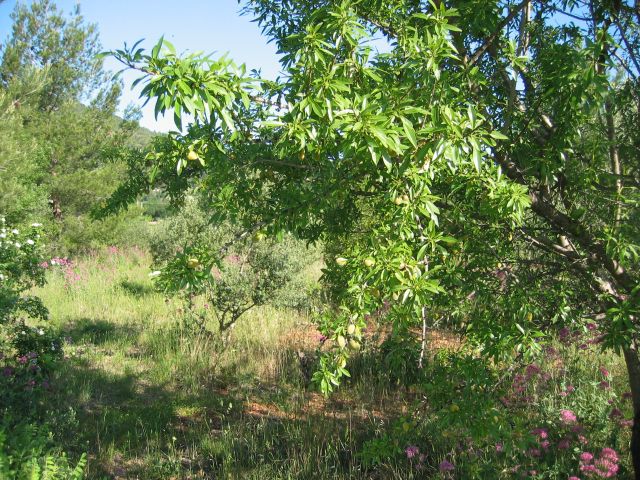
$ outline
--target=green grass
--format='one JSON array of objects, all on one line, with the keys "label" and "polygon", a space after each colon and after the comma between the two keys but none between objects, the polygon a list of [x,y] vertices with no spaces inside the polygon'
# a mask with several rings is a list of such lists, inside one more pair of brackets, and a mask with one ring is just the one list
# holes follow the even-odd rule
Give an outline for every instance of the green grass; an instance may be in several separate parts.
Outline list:
[{"label": "green grass", "polygon": [[403,401],[368,381],[357,382],[327,401],[307,386],[296,351],[304,348],[311,355],[316,341],[310,319],[301,313],[265,307],[253,310],[239,321],[227,348],[220,352],[211,338],[194,335],[180,326],[180,302],[166,300],[153,290],[148,274],[149,259],[143,252],[133,251],[124,255],[105,252],[80,260],[74,268],[80,278],[70,284],[62,270],[50,272],[47,285],[36,292],[50,309],[51,321],[69,338],[66,361],[56,380],[55,403],[70,408],[72,421],[61,426],[63,448],[75,452],[89,452],[88,478],[194,479],[199,478],[409,478],[399,469],[392,466],[365,472],[355,456],[362,442],[387,420],[387,413],[397,411]]},{"label": "green grass", "polygon": [[[413,387],[405,387],[392,380],[404,367],[385,361],[385,353],[371,347],[376,335],[348,365],[353,377],[327,400],[308,385],[308,373],[298,358],[298,351],[312,358],[318,345],[317,333],[309,317],[300,312],[264,306],[251,311],[239,321],[226,348],[220,349],[214,336],[196,335],[181,324],[182,305],[155,292],[148,276],[150,258],[143,251],[105,252],[78,260],[71,276],[59,269],[48,272],[48,285],[35,291],[50,309],[52,323],[69,338],[64,362],[56,377],[50,404],[57,406],[50,419],[59,446],[76,458],[88,452],[88,479],[371,479],[458,478],[436,473],[440,460],[453,459],[464,478],[512,478],[511,467],[524,463],[541,470],[535,479],[561,479],[578,472],[578,459],[582,447],[575,442],[566,454],[531,460],[526,454],[532,440],[526,438],[532,428],[546,426],[555,432],[554,443],[563,430],[558,424],[560,409],[573,408],[590,427],[588,448],[614,447],[622,456],[620,479],[628,473],[628,429],[619,428],[609,413],[617,404],[628,419],[631,406],[620,396],[627,388],[624,364],[617,356],[556,345],[563,355],[557,359],[539,358],[539,364],[550,378],[526,387],[534,402],[503,408],[497,396],[472,385],[485,369],[500,377],[505,365],[488,365],[474,358],[443,353],[430,360]],[[483,440],[481,456],[466,449],[468,433],[479,426],[495,437]],[[404,456],[403,448],[414,443],[427,455],[423,469],[417,471]],[[611,370],[612,390],[600,389],[600,364]],[[431,354],[450,342],[445,331],[430,340]],[[508,455],[496,454],[494,444],[504,438],[516,446]],[[558,394],[570,383],[577,392],[566,398]],[[320,269],[314,264],[305,274],[315,279]],[[487,407],[483,399],[488,399],[491,413],[478,424]],[[511,375],[500,389],[508,393]],[[452,412],[452,405],[460,406],[460,411]],[[371,462],[362,461],[363,451]]]}]

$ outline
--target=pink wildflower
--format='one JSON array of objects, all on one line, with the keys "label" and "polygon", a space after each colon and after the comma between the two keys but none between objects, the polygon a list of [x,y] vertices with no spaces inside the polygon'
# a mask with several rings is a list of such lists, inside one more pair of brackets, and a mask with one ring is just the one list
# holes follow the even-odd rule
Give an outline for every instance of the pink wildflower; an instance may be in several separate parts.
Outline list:
[{"label": "pink wildflower", "polygon": [[453,464],[446,460],[444,460],[439,464],[439,468],[440,472],[446,472],[451,471],[455,469],[455,467]]},{"label": "pink wildflower", "polygon": [[614,419],[623,416],[622,411],[618,408],[613,408],[609,416],[610,419]]},{"label": "pink wildflower", "polygon": [[503,451],[503,445],[500,443],[496,443],[495,448],[496,452],[500,452],[499,453]]},{"label": "pink wildflower", "polygon": [[565,437],[566,438],[561,439],[558,444],[558,449],[563,450],[569,449],[570,447],[571,442],[570,439]]},{"label": "pink wildflower", "polygon": [[610,388],[610,383],[604,380],[600,382],[599,385],[602,389],[606,389],[605,390]]},{"label": "pink wildflower", "polygon": [[621,427],[625,427],[628,428],[632,427],[634,423],[633,419],[624,419],[626,420],[621,420],[619,423]]},{"label": "pink wildflower", "polygon": [[569,480],[580,480],[580,478],[575,476],[572,476],[567,479]]},{"label": "pink wildflower", "polygon": [[586,326],[588,330],[592,331],[597,329],[597,325],[595,323],[591,322],[589,323],[587,323]]},{"label": "pink wildflower", "polygon": [[539,457],[542,455],[542,451],[540,449],[536,448],[530,448],[528,451],[529,455],[533,457]]},{"label": "pink wildflower", "polygon": [[561,410],[560,415],[561,413],[561,421],[566,424],[574,423],[577,419],[575,413],[570,410]]},{"label": "pink wildflower", "polygon": [[540,439],[544,439],[548,438],[548,433],[547,429],[543,428],[538,428],[531,430],[531,434],[539,437]]},{"label": "pink wildflower", "polygon": [[600,453],[600,457],[606,459],[610,460],[613,462],[618,462],[619,460],[618,456],[616,451],[611,448],[607,447],[602,449]]},{"label": "pink wildflower", "polygon": [[406,456],[410,459],[419,454],[419,450],[417,446],[413,445],[414,446],[410,446],[406,447],[405,452]]},{"label": "pink wildflower", "polygon": [[600,373],[605,377],[608,377],[610,375],[609,371],[605,368],[601,366],[599,368]]},{"label": "pink wildflower", "polygon": [[580,456],[581,463],[582,462],[586,464],[590,463],[593,459],[594,457],[592,453],[588,452],[583,452]]},{"label": "pink wildflower", "polygon": [[526,367],[526,376],[530,378],[531,377],[536,375],[540,373],[541,371],[540,367],[534,364],[531,364]]}]

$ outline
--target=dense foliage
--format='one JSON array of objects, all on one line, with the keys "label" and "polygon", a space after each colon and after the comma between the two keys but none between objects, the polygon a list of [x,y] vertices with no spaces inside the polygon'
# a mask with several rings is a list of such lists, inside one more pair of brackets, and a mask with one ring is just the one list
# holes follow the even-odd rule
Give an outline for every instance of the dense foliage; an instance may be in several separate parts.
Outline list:
[{"label": "dense foliage", "polygon": [[[254,0],[246,3],[246,12],[255,16],[268,37],[279,47],[284,75],[275,81],[256,78],[226,58],[214,59],[198,54],[179,57],[170,43],[162,40],[148,53],[137,45],[112,53],[126,65],[142,72],[143,96],[156,99],[156,113],[172,111],[180,129],[184,113],[196,117],[194,123],[158,143],[110,203],[112,211],[154,185],[163,185],[173,198],[194,185],[208,195],[208,209],[219,216],[241,222],[247,230],[290,231],[308,241],[323,241],[330,249],[324,278],[333,295],[333,321],[324,321],[324,334],[336,340],[337,348],[323,357],[320,382],[326,392],[345,374],[345,331],[357,343],[366,317],[386,307],[386,319],[402,332],[439,323],[457,327],[496,361],[513,356],[528,359],[538,353],[554,331],[598,320],[600,346],[625,354],[635,412],[640,421],[640,363],[636,349],[638,297],[638,64],[638,8],[623,1],[407,1],[381,2],[290,0]],[[636,422],[633,445],[636,470],[640,472],[640,422]],[[375,36],[385,39],[381,52],[371,42]]]},{"label": "dense foliage", "polygon": [[139,208],[133,208],[128,212],[102,222],[91,222],[90,213],[124,180],[125,166],[113,153],[123,145],[141,141],[134,113],[124,121],[114,116],[122,88],[120,83],[112,81],[95,56],[99,48],[96,26],[86,24],[77,8],[67,18],[50,0],[44,0],[18,6],[12,15],[12,32],[0,49],[0,114],[2,118],[0,145],[0,181],[3,186],[0,196],[0,212],[14,224],[42,221],[46,226],[53,253],[76,252],[111,243],[121,243],[144,222]]}]

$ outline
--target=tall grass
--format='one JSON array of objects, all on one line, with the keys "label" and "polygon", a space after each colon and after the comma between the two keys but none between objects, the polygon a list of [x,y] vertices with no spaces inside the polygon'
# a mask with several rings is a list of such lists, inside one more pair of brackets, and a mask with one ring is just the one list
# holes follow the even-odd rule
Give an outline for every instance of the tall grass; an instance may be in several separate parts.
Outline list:
[{"label": "tall grass", "polygon": [[228,345],[221,350],[214,337],[193,334],[181,322],[181,304],[155,292],[148,276],[149,256],[138,250],[121,252],[111,249],[81,259],[70,269],[55,267],[49,272],[47,285],[36,292],[50,309],[51,321],[67,335],[66,362],[56,382],[55,401],[71,411],[73,420],[59,428],[66,434],[67,450],[89,453],[88,478],[256,478],[409,478],[393,465],[377,473],[363,470],[356,457],[359,446],[384,419],[378,412],[384,399],[372,397],[370,388],[346,390],[327,401],[308,387],[298,351],[312,357],[317,342],[316,333],[305,313],[266,306],[250,312],[238,322]]}]

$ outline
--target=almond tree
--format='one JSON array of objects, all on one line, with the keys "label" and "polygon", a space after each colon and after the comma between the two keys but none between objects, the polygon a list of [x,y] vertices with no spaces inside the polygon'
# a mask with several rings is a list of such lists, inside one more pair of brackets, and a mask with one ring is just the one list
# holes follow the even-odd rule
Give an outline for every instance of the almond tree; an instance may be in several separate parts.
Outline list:
[{"label": "almond tree", "polygon": [[[290,231],[309,241],[322,241],[330,253],[325,279],[335,301],[335,321],[326,323],[327,333],[344,346],[347,333],[356,344],[366,315],[390,304],[389,322],[426,327],[440,317],[463,328],[493,356],[534,354],[554,327],[597,317],[603,333],[602,345],[625,355],[636,417],[632,445],[635,469],[640,473],[640,361],[638,355],[638,188],[640,184],[639,5],[619,0],[417,1],[251,0],[244,11],[256,17],[266,36],[279,47],[283,76],[274,81],[262,80],[226,58],[214,59],[196,54],[180,57],[168,42],[161,40],[149,54],[137,45],[112,53],[127,66],[142,72],[143,96],[155,99],[157,115],[172,110],[179,129],[186,112],[196,121],[158,143],[145,165],[132,163],[132,178],[110,202],[114,210],[154,184],[163,184],[176,199],[184,188],[195,184],[207,194],[211,211],[243,223],[247,230]],[[324,359],[316,378],[326,393],[345,373],[346,348],[338,348]]]}]

